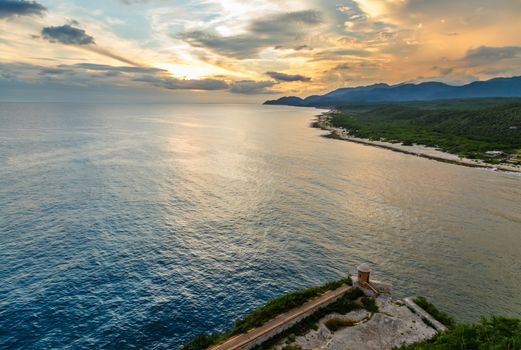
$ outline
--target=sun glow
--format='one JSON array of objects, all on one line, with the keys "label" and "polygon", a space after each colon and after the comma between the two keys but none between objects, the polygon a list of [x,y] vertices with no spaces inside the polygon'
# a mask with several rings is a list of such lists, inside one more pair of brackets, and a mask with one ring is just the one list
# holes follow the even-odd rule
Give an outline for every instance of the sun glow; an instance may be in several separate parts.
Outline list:
[{"label": "sun glow", "polygon": [[171,73],[171,74],[177,78],[190,79],[199,79],[203,77],[214,75],[217,73],[210,69],[203,67],[191,66],[179,64],[164,64],[159,67],[164,69]]},{"label": "sun glow", "polygon": [[166,70],[174,77],[180,79],[196,79],[213,78],[217,76],[224,77],[246,78],[248,75],[241,72],[234,71],[230,70],[220,67],[199,62],[199,65],[177,64],[160,64],[156,67]]}]

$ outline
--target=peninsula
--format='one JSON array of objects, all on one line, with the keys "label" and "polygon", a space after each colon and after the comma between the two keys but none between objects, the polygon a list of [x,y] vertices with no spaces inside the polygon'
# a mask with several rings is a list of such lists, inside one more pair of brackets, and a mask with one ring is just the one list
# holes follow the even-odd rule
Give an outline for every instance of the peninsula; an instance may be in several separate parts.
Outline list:
[{"label": "peninsula", "polygon": [[313,125],[331,132],[328,137],[375,146],[440,161],[475,167],[480,167],[521,173],[521,77],[512,77],[472,83],[462,86],[453,86],[436,82],[416,84],[400,84],[396,85],[378,84],[362,87],[338,89],[324,95],[312,96],[302,99],[293,96],[265,102],[265,104],[280,104],[311,107],[327,107],[331,109],[328,113],[322,114]]},{"label": "peninsula", "polygon": [[488,319],[482,319],[480,323],[472,325],[457,325],[453,318],[438,309],[423,297],[409,298],[399,300],[392,297],[390,284],[374,280],[371,275],[371,268],[363,263],[357,268],[358,274],[336,282],[328,283],[322,286],[294,292],[272,300],[265,305],[238,321],[232,329],[221,334],[201,334],[183,346],[181,350],[311,350],[316,349],[339,350],[343,349],[364,350],[385,350],[398,349],[407,350],[467,348],[463,344],[472,344],[472,349],[489,349],[492,344],[500,348],[517,349],[521,347],[521,320],[511,318],[495,317]]},{"label": "peninsula", "polygon": [[[317,116],[316,120],[310,125],[314,127],[329,131],[326,137],[377,147],[439,161],[471,167],[521,173],[521,127],[516,127],[517,123],[521,123],[521,104],[510,104],[496,110],[480,111],[475,111],[469,116],[465,112],[444,110],[437,112],[432,110],[426,111],[417,110],[411,113],[413,119],[407,119],[402,114],[410,113],[409,107],[387,105],[376,107],[372,106],[368,111],[351,113],[343,109],[335,109]],[[479,121],[474,121],[473,117],[480,119],[480,113],[495,113],[496,117],[495,131],[490,128],[483,128]],[[423,124],[422,113],[428,114],[429,121]],[[442,131],[441,128],[457,130],[461,132]],[[436,113],[440,116],[440,120],[433,123]],[[475,138],[468,135],[474,132],[480,135]],[[443,126],[424,125],[428,123],[433,124],[437,123]],[[508,120],[502,120],[502,116],[506,116]]]}]

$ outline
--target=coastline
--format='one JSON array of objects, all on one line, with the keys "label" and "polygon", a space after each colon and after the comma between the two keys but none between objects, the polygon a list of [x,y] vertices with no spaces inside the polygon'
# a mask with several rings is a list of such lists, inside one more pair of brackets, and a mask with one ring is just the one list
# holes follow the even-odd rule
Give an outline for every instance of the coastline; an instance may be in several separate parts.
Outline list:
[{"label": "coastline", "polygon": [[329,112],[325,112],[317,116],[315,121],[311,123],[311,127],[322,129],[330,132],[329,134],[323,135],[323,137],[336,139],[385,149],[397,152],[442,162],[469,167],[487,169],[495,171],[521,173],[521,167],[508,164],[490,164],[479,160],[475,160],[466,158],[462,158],[456,155],[438,150],[434,148],[415,144],[411,146],[406,146],[399,143],[393,143],[382,141],[376,141],[350,136],[346,130],[341,128],[336,128],[330,125],[329,120]]}]

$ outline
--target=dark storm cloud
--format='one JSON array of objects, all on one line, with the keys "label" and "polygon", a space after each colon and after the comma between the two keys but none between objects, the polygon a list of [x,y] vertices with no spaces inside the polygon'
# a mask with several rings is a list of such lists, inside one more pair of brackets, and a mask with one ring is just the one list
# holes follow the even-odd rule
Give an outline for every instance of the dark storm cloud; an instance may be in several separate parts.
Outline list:
[{"label": "dark storm cloud", "polygon": [[307,82],[311,80],[311,78],[299,74],[295,75],[291,75],[279,72],[276,72],[272,71],[270,72],[266,72],[267,75],[274,79],[278,81],[289,82],[293,82],[298,81]]},{"label": "dark storm cloud", "polygon": [[44,6],[40,4],[35,1],[15,0],[0,0],[0,18],[8,18],[17,16],[32,15],[41,15],[47,10]]},{"label": "dark storm cloud", "polygon": [[259,19],[252,21],[248,27],[248,33],[239,35],[225,37],[217,34],[206,31],[194,31],[181,33],[175,37],[182,40],[195,47],[205,48],[222,55],[243,59],[248,58],[252,58],[265,48],[286,46],[293,45],[296,38],[307,33],[310,28],[322,23],[322,17],[320,12],[312,10],[307,10],[274,15],[267,18]]},{"label": "dark storm cloud", "polygon": [[469,49],[466,54],[464,58],[469,64],[474,65],[480,65],[494,63],[501,60],[508,59],[516,58],[521,56],[521,47],[514,46],[500,47],[495,47],[481,46],[474,49]]},{"label": "dark storm cloud", "polygon": [[230,88],[230,92],[234,93],[243,94],[261,94],[274,93],[267,89],[277,84],[276,82],[270,81],[262,81],[244,80],[241,81],[237,81],[232,84]]},{"label": "dark storm cloud", "polygon": [[86,33],[84,29],[77,28],[67,24],[60,26],[56,26],[44,27],[41,32],[42,37],[47,40],[54,43],[54,42],[70,45],[87,45],[94,44],[94,38]]},{"label": "dark storm cloud", "polygon": [[140,77],[136,78],[135,77],[134,81],[141,82],[145,82],[151,84],[155,86],[173,90],[203,90],[207,91],[216,90],[224,90],[229,87],[227,83],[221,80],[213,79],[179,79],[167,77],[163,77],[150,75]]}]

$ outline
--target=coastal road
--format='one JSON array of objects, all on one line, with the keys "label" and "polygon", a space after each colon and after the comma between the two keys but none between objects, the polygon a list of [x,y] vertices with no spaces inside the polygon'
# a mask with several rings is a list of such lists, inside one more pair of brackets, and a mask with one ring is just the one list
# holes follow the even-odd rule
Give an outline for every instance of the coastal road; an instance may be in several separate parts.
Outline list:
[{"label": "coastal road", "polygon": [[224,342],[210,348],[210,350],[244,350],[249,349],[276,335],[297,323],[302,319],[310,315],[319,309],[331,303],[352,289],[352,287],[344,284],[341,288],[326,292],[320,296],[309,301],[299,307],[279,315],[262,326],[251,330],[249,332],[232,337]]}]

